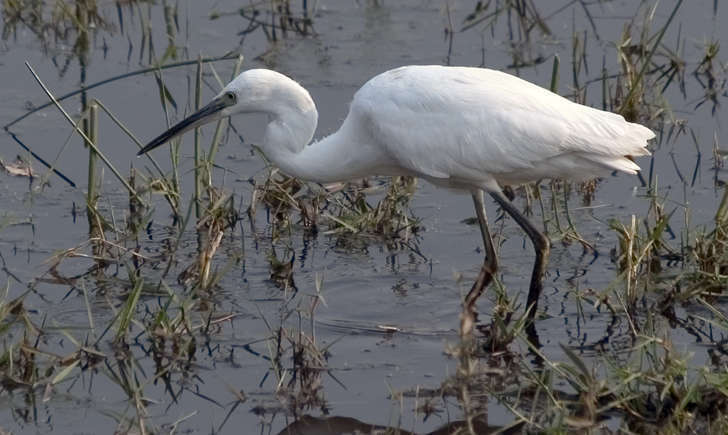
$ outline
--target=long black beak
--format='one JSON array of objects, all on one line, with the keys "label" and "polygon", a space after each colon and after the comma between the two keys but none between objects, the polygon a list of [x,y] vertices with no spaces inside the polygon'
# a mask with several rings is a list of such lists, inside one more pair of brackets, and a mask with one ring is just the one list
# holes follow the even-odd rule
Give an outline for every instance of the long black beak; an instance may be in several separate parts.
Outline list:
[{"label": "long black beak", "polygon": [[223,98],[216,98],[199,110],[175,125],[154,139],[138,151],[137,156],[140,156],[165,143],[171,139],[192,129],[215,119],[218,113],[229,105]]}]

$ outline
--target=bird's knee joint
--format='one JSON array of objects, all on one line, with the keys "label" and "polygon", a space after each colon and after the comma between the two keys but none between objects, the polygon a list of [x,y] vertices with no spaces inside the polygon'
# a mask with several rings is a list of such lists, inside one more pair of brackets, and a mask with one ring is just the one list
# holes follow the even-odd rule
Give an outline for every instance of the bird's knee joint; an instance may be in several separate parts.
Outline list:
[{"label": "bird's knee joint", "polygon": [[484,263],[483,268],[486,272],[492,275],[495,275],[498,269],[498,262],[495,258],[491,260],[488,260]]},{"label": "bird's knee joint", "polygon": [[538,238],[538,244],[537,249],[543,253],[544,255],[548,255],[551,246],[550,239],[543,234],[540,234]]}]

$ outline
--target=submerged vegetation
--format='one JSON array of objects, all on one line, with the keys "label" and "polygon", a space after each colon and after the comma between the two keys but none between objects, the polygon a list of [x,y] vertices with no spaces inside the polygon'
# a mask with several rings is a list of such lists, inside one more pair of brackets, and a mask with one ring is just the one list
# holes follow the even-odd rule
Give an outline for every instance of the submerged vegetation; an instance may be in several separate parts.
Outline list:
[{"label": "submerged vegetation", "polygon": [[[391,325],[340,322],[320,315],[340,285],[368,293],[371,285],[344,267],[310,276],[302,269],[306,257],[339,253],[358,262],[376,249],[387,254],[387,265],[399,276],[397,255],[408,256],[414,274],[420,264],[431,269],[442,253],[419,248],[420,234],[431,226],[427,217],[416,217],[415,178],[377,178],[326,186],[303,182],[281,173],[253,151],[230,159],[253,159],[264,169],[243,175],[221,156],[224,143],[247,142],[232,122],[219,121],[210,139],[194,132],[194,151],[185,154],[177,139],[162,162],[146,155],[125,172],[100,139],[112,129],[124,138],[131,153],[143,145],[109,100],[92,92],[147,73],[166,120],[200,106],[206,89],[216,90],[245,67],[242,56],[220,52],[193,60],[184,37],[188,11],[178,2],[63,0],[54,2],[4,0],[3,40],[10,46],[30,31],[62,76],[78,67],[81,88],[61,96],[28,64],[28,69],[48,98],[4,126],[7,134],[24,149],[20,161],[38,160],[49,169],[43,173],[24,164],[1,164],[11,174],[28,178],[27,209],[59,187],[50,180],[76,185],[57,163],[67,144],[53,143],[59,157],[50,159],[26,138],[39,110],[71,124],[65,132],[88,155],[86,192],[70,214],[87,217],[87,237],[44,254],[45,263],[26,280],[4,258],[10,244],[0,244],[0,268],[7,278],[0,299],[0,397],[6,404],[0,430],[54,431],[53,415],[70,404],[95,410],[120,433],[160,433],[181,430],[227,432],[252,412],[262,432],[300,433],[303,427],[338,427],[340,432],[408,433],[407,418],[438,433],[621,431],[639,433],[725,433],[728,429],[728,315],[724,306],[728,281],[728,193],[724,179],[725,148],[717,132],[698,131],[681,107],[685,102],[702,117],[718,117],[728,90],[728,65],[721,58],[720,40],[689,37],[681,24],[685,2],[644,2],[620,26],[619,38],[605,42],[603,22],[594,14],[615,2],[564,2],[560,9],[546,10],[536,1],[478,1],[458,9],[450,2],[439,12],[445,27],[444,62],[456,57],[460,39],[502,40],[512,72],[523,73],[546,64],[551,76],[538,78],[571,99],[620,113],[659,132],[652,160],[644,163],[635,197],[607,223],[595,212],[601,181],[573,184],[555,181],[508,189],[515,202],[543,225],[554,246],[568,257],[572,246],[580,247],[579,265],[538,316],[534,333],[516,314],[523,303],[516,289],[496,278],[488,290],[493,308],[482,312],[476,340],[446,333],[445,352],[456,369],[427,375],[432,381],[369,378],[392,403],[393,414],[372,424],[351,417],[339,417],[330,390],[359,392],[344,379],[349,372],[370,370],[346,340],[372,336],[378,347],[437,334],[434,323],[425,332]],[[210,20],[236,20],[242,45],[261,37],[267,49],[255,59],[270,64],[287,49],[281,41],[317,39],[338,15],[308,1],[274,0],[209,13]],[[127,39],[126,64],[139,63],[139,68],[108,80],[88,82],[89,60],[107,52],[106,38]],[[699,178],[709,142],[715,207],[696,214],[689,193]],[[611,248],[607,284],[594,285],[582,276],[603,250]],[[37,224],[35,213],[11,210],[0,216],[0,232]],[[695,150],[696,162],[689,174],[673,150],[677,143]],[[367,20],[388,19],[387,6],[376,1],[362,5]],[[561,36],[551,21],[566,11],[572,14],[570,36]],[[392,290],[410,304],[415,303],[417,286],[398,282]],[[169,75],[187,71],[188,95],[180,94]],[[510,237],[498,216],[500,248],[505,252]],[[447,286],[457,291],[469,281],[458,271]],[[599,230],[579,228],[586,212],[598,222]],[[62,317],[53,304],[73,305],[74,316]],[[500,426],[489,426],[494,405],[502,411]],[[657,155],[669,155],[673,167],[661,167]],[[114,403],[92,404],[98,396],[113,396]],[[674,170],[675,185],[665,184],[667,170]],[[248,306],[230,294],[246,291]],[[252,294],[251,281],[270,283]],[[562,336],[552,333],[557,321],[565,324]],[[69,99],[78,96],[81,104],[74,114]],[[160,54],[153,43],[162,38],[167,48]],[[596,60],[596,46],[609,53]],[[155,28],[161,16],[163,37]]]}]

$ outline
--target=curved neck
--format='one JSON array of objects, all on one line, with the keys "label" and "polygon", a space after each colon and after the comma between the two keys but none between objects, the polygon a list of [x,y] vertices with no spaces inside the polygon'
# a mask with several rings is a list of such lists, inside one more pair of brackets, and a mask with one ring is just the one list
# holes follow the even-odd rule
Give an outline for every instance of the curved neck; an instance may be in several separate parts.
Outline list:
[{"label": "curved neck", "polygon": [[285,173],[291,176],[305,180],[323,183],[345,181],[375,175],[392,175],[402,171],[386,167],[390,160],[383,155],[381,148],[374,146],[366,131],[357,127],[356,123],[349,116],[338,131],[322,139],[307,146],[301,142],[303,135],[297,135],[295,129],[290,128],[290,123],[274,117],[267,127],[264,143],[262,149],[268,159]]}]

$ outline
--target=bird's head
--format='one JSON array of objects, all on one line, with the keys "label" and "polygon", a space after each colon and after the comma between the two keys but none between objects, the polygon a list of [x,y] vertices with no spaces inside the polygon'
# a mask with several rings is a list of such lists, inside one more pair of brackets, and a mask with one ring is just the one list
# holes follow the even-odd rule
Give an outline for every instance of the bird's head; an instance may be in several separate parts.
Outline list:
[{"label": "bird's head", "polygon": [[266,113],[275,117],[288,115],[291,111],[302,113],[310,113],[317,117],[315,106],[308,92],[296,82],[284,75],[271,70],[263,69],[251,69],[241,73],[232,81],[215,97],[206,105],[196,112],[179,122],[144,146],[136,155],[141,155],[165,143],[173,138],[199,126],[239,113]]}]

